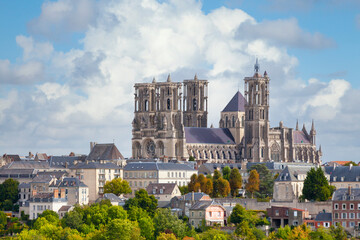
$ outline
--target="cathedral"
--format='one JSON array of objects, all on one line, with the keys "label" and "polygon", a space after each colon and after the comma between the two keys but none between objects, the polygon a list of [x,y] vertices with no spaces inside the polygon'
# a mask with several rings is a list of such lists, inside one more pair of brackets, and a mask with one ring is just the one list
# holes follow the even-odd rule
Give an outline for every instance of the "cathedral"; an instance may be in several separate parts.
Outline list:
[{"label": "cathedral", "polygon": [[207,127],[208,105],[208,81],[199,79],[195,74],[195,78],[181,82],[173,82],[169,74],[166,82],[156,82],[155,77],[151,83],[135,83],[135,110],[132,125],[132,158],[141,159],[157,158],[167,160],[182,160],[187,161],[191,156],[200,163],[211,162],[219,163],[252,162],[292,162],[321,163],[321,147],[317,150],[316,143],[316,132],[313,121],[310,132],[306,131],[305,124],[300,131],[297,122],[296,129],[285,127],[281,121],[277,127],[270,128],[269,115],[269,85],[270,79],[266,71],[262,76],[259,72],[260,68],[256,59],[253,76],[244,78],[245,87],[244,96],[238,90],[220,114],[219,128]]}]

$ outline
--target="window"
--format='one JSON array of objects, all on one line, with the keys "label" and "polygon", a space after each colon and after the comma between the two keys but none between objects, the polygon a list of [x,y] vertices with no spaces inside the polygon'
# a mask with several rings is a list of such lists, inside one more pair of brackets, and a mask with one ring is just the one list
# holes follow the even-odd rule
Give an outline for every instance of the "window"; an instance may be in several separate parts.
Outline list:
[{"label": "window", "polygon": [[354,227],[355,226],[355,222],[351,222],[349,223],[350,227]]},{"label": "window", "polygon": [[355,217],[355,213],[349,213],[349,217],[350,219],[354,219]]},{"label": "window", "polygon": [[335,213],[334,215],[334,219],[338,219],[338,215],[339,217],[338,213]]},{"label": "window", "polygon": [[338,210],[338,204],[334,204],[334,209],[337,210]]},{"label": "window", "polygon": [[289,211],[287,209],[285,215],[288,216],[289,216]]},{"label": "window", "polygon": [[197,109],[197,100],[195,99],[193,99],[193,111],[196,111]]},{"label": "window", "polygon": [[160,189],[160,194],[163,194],[163,189]]},{"label": "window", "polygon": [[191,224],[194,225],[194,221],[192,221]]},{"label": "window", "polygon": [[275,215],[278,216],[279,216],[279,210],[275,210]]},{"label": "window", "polygon": [[192,213],[192,218],[194,216],[194,212],[192,211],[191,215]]},{"label": "window", "polygon": [[294,217],[297,217],[297,211],[294,211]]},{"label": "window", "polygon": [[346,208],[346,204],[342,204],[342,209],[345,210]]},{"label": "window", "polygon": [[329,228],[330,227],[330,223],[328,222],[324,222],[324,226],[325,228]]},{"label": "window", "polygon": [[209,215],[211,218],[212,216],[212,212],[210,210]]},{"label": "window", "polygon": [[202,216],[202,212],[199,212],[199,216],[201,217]]},{"label": "window", "polygon": [[350,204],[350,209],[353,210],[354,208],[354,204]]},{"label": "window", "polygon": [[347,217],[347,213],[342,213],[342,219],[346,219]]},{"label": "window", "polygon": [[293,221],[293,226],[298,226],[298,221]]},{"label": "window", "polygon": [[358,210],[360,210],[360,203],[358,203]]}]

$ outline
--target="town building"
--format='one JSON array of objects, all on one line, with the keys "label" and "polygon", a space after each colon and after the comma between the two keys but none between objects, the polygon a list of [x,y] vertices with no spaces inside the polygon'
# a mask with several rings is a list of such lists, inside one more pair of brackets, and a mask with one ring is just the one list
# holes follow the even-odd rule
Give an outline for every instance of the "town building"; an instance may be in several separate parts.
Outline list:
[{"label": "town building", "polygon": [[324,167],[325,171],[330,177],[329,181],[331,185],[336,187],[336,189],[351,187],[352,188],[360,188],[360,166],[352,166],[350,163],[350,166],[326,166]]},{"label": "town building", "polygon": [[181,196],[177,196],[172,198],[170,204],[171,209],[176,209],[180,210],[180,215],[183,216],[188,216],[189,218],[189,209],[196,203],[200,201],[212,201],[212,200],[209,195],[201,192],[192,192]]},{"label": "town building", "polygon": [[153,195],[158,201],[158,207],[164,207],[169,205],[172,198],[177,196],[181,196],[181,193],[176,183],[151,183],[146,187],[146,191],[147,191],[149,195]]},{"label": "town building", "polygon": [[226,217],[226,209],[220,204],[219,204],[212,200],[213,201],[199,201],[190,207],[189,223],[196,228],[199,228],[204,223],[206,227],[207,226],[224,226],[224,220]]},{"label": "town building", "polygon": [[307,211],[300,209],[288,207],[276,206],[272,206],[272,207],[267,209],[267,214],[270,219],[270,227],[277,228],[284,227],[285,225],[294,226],[302,225],[304,220],[308,215]]},{"label": "town building", "polygon": [[316,130],[313,122],[309,133],[304,125],[300,130],[297,123],[295,129],[284,126],[283,122],[280,122],[278,127],[270,127],[269,111],[270,79],[266,71],[261,75],[259,61],[256,61],[253,76],[244,78],[245,87],[243,96],[238,90],[220,114],[219,128],[208,127],[207,123],[208,109],[208,80],[201,80],[195,75],[194,79],[174,83],[169,75],[165,82],[157,82],[154,78],[151,83],[135,83],[134,118],[132,122],[132,158],[152,158],[186,160],[192,155],[199,163],[211,162],[224,163],[233,163],[245,160],[249,162],[265,162],[269,161],[282,162],[291,162],[298,161],[308,163],[321,163],[321,147],[317,150],[316,143]]},{"label": "town building", "polygon": [[133,194],[140,189],[146,189],[147,186],[152,183],[175,183],[179,186],[186,186],[190,181],[190,177],[194,174],[198,174],[197,170],[190,167],[186,164],[173,163],[151,162],[133,162],[127,164],[124,168],[124,179],[129,182],[129,184],[133,192],[131,193]]},{"label": "town building", "polygon": [[332,200],[333,209],[332,213],[333,225],[341,224],[345,229],[354,231],[355,228],[360,228],[360,188],[353,188],[350,186],[347,188],[341,188],[336,190],[333,195]]}]

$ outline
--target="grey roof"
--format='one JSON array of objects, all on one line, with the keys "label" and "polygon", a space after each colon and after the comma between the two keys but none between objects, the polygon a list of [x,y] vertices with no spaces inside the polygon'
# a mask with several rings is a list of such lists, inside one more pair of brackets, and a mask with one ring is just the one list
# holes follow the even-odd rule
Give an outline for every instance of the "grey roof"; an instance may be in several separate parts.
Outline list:
[{"label": "grey roof", "polygon": [[19,189],[24,188],[30,188],[30,183],[20,183],[18,186]]},{"label": "grey roof", "polygon": [[245,104],[247,103],[246,100],[240,92],[239,90],[233,97],[223,110],[222,112],[237,112],[239,111],[244,112],[245,110]]},{"label": "grey roof", "polygon": [[12,161],[21,161],[21,160],[19,156],[20,155],[14,154],[4,154],[3,157],[4,158],[10,159]]},{"label": "grey roof", "polygon": [[67,177],[69,178],[65,178],[60,182],[59,187],[87,187],[87,185],[86,185],[77,178],[71,177]]},{"label": "grey roof", "polygon": [[279,175],[275,181],[304,181],[298,179],[298,175],[306,175],[309,170],[315,166],[287,166]]},{"label": "grey roof", "polygon": [[34,169],[13,169],[1,168],[0,171],[0,178],[32,178],[35,176],[36,170]]},{"label": "grey roof", "polygon": [[12,169],[49,169],[50,167],[48,162],[46,161],[16,161],[12,162],[8,165],[4,166],[7,168]]},{"label": "grey roof", "polygon": [[328,174],[330,174],[330,182],[355,182],[355,181],[359,182],[360,180],[360,166],[351,166],[353,167],[347,166],[338,166],[334,168],[335,167],[329,166],[325,166],[325,172]]},{"label": "grey roof", "polygon": [[49,163],[51,167],[53,167],[60,168],[58,167],[65,168],[66,166],[68,167],[74,165],[75,162],[78,161],[80,162],[85,160],[86,156],[87,155],[84,155],[80,156],[51,156],[49,160]]},{"label": "grey roof", "polygon": [[59,179],[69,174],[67,173],[69,172],[63,171],[38,171],[37,174],[37,176],[48,175],[55,177],[57,179]]},{"label": "grey roof", "polygon": [[241,170],[241,164],[233,163],[203,163],[198,169],[200,174],[201,173],[211,174],[217,169],[218,169],[222,170],[225,166],[229,166],[230,168],[231,169],[236,168],[240,170]]},{"label": "grey roof", "polygon": [[332,213],[321,212],[316,216],[315,221],[330,221],[331,223],[332,219]]},{"label": "grey roof", "polygon": [[112,193],[106,193],[101,197],[100,197],[95,201],[97,202],[101,202],[99,201],[107,199],[110,200],[112,202],[122,202],[123,200],[119,197]]},{"label": "grey roof", "polygon": [[201,128],[189,127],[185,127],[185,133],[186,143],[190,143],[211,144],[235,144],[234,138],[228,128]]},{"label": "grey roof", "polygon": [[[206,196],[210,196],[209,195],[202,192],[195,192],[193,193],[194,195],[194,199],[195,201],[199,201],[202,197]],[[179,199],[183,200],[188,201],[192,200],[192,193],[191,193],[192,192],[188,193],[180,197],[182,198]]]},{"label": "grey roof", "polygon": [[121,167],[116,165],[116,164],[108,162],[108,163],[91,162],[85,163],[87,162],[81,162],[83,163],[78,163],[75,165],[68,167],[71,169],[121,169]]},{"label": "grey roof", "polygon": [[352,188],[351,190],[351,194],[349,194],[349,189],[347,188],[340,188],[335,191],[332,198],[333,201],[340,201],[344,200],[349,201],[349,200],[354,201],[359,201],[360,199],[360,188]]},{"label": "grey roof", "polygon": [[49,183],[53,180],[53,176],[49,175],[38,175],[34,177],[32,181],[34,183]]},{"label": "grey roof", "polygon": [[299,130],[294,130],[296,131],[293,131],[294,140],[294,144],[311,144],[310,140],[304,132]]},{"label": "grey roof", "polygon": [[70,209],[74,206],[70,206],[66,205],[65,206],[61,206],[61,208],[57,211],[60,212],[68,212],[69,210]]},{"label": "grey roof", "polygon": [[152,170],[176,170],[191,171],[195,171],[194,169],[189,166],[184,164],[172,163],[168,163],[148,162],[144,162],[146,163],[140,162],[132,162],[134,163],[129,163],[124,167],[124,171],[138,171],[145,170],[143,171]]},{"label": "grey roof", "polygon": [[205,209],[212,205],[217,205],[221,206],[224,210],[226,210],[222,205],[218,203],[213,200],[211,201],[199,201],[195,203],[195,204],[190,207],[190,210],[200,210]]},{"label": "grey roof", "polygon": [[93,148],[90,153],[87,157],[86,160],[107,160],[120,159],[124,159],[123,155],[120,152],[115,145],[115,144],[111,143],[113,144],[96,144]]},{"label": "grey roof", "polygon": [[[150,183],[146,188],[146,192],[147,190],[148,194],[163,194],[164,195],[172,194],[172,191],[173,193],[175,186],[176,188],[176,183]],[[161,188],[163,190],[162,193],[160,191]],[[154,192],[155,189],[155,193]]]}]

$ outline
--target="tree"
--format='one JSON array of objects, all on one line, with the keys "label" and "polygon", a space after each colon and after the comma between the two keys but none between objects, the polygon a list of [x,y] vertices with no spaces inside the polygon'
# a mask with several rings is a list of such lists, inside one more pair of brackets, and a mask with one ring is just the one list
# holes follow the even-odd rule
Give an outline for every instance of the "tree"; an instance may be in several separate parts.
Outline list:
[{"label": "tree", "polygon": [[199,235],[200,240],[227,240],[232,239],[230,235],[224,231],[222,231],[218,229],[210,229],[206,231]]},{"label": "tree", "polygon": [[271,197],[272,197],[273,192],[274,180],[275,180],[268,168],[267,168],[265,164],[257,164],[251,166],[250,170],[254,170],[254,169],[258,172],[259,176],[260,183],[259,186],[259,190],[257,193],[258,197],[262,198]]},{"label": "tree", "polygon": [[205,192],[207,194],[211,194],[213,190],[213,183],[211,179],[207,178],[206,177],[206,182],[204,191],[202,192]]},{"label": "tree", "polygon": [[214,181],[222,177],[220,171],[219,172],[216,168],[213,175],[213,181]]},{"label": "tree", "polygon": [[222,172],[223,178],[227,180],[228,181],[229,181],[231,170],[229,166],[225,166],[222,170]]},{"label": "tree", "polygon": [[229,195],[230,191],[230,185],[228,181],[222,178],[221,178],[217,180],[216,181],[216,185],[218,189],[217,188],[217,193],[222,197],[227,197]]},{"label": "tree", "polygon": [[154,216],[155,211],[157,207],[157,199],[152,195],[149,196],[146,190],[142,189],[138,190],[140,191],[136,191],[135,196],[135,197],[130,199],[125,202],[125,204],[124,208],[127,210],[131,207],[129,206],[134,206],[139,207],[147,211],[150,216]]},{"label": "tree", "polygon": [[333,236],[334,239],[339,240],[346,240],[347,238],[347,234],[344,229],[340,223],[337,223],[337,226],[332,225],[330,228],[330,232],[331,236]]},{"label": "tree", "polygon": [[205,192],[206,183],[208,179],[202,174],[199,174],[197,178],[196,182],[199,183],[201,191],[204,192]]},{"label": "tree", "polygon": [[18,188],[19,182],[11,178],[8,179],[7,179],[1,184],[0,185],[0,202],[5,202],[5,200],[10,200],[12,204],[15,204],[18,200],[19,196],[19,192]]},{"label": "tree", "polygon": [[253,232],[252,228],[250,228],[248,222],[244,221],[243,221],[237,225],[235,232],[235,234],[241,238],[241,239],[248,240],[256,240],[256,237]]},{"label": "tree", "polygon": [[61,221],[62,221],[62,225],[66,227],[66,226],[75,229],[79,229],[80,227],[83,223],[83,218],[82,214],[77,211],[73,210],[65,214]]},{"label": "tree", "polygon": [[192,191],[196,192],[200,189],[200,185],[197,180],[198,178],[197,174],[193,174],[190,179],[190,181],[188,185],[189,192],[193,192]]},{"label": "tree", "polygon": [[170,209],[168,209],[160,208],[156,210],[156,213],[153,219],[155,228],[155,235],[159,235],[162,232],[171,232],[175,234],[177,238],[181,239],[186,236],[186,235],[188,228],[186,223],[185,223],[176,216],[171,213]]},{"label": "tree", "polygon": [[107,225],[106,230],[106,235],[107,239],[121,239],[126,240],[141,239],[140,233],[140,229],[137,222],[133,222],[127,219],[114,219]]},{"label": "tree", "polygon": [[246,191],[250,193],[251,193],[251,197],[253,198],[254,192],[258,191],[259,189],[259,182],[260,184],[259,176],[258,172],[255,170],[251,170],[250,173],[249,180],[248,178],[248,183],[246,185]]},{"label": "tree", "polygon": [[120,206],[112,206],[108,208],[107,212],[108,214],[108,218],[111,219],[126,219],[127,217],[127,212]]},{"label": "tree", "polygon": [[118,196],[121,194],[127,194],[132,192],[128,182],[120,178],[116,178],[110,181],[107,181],[105,185],[104,186],[104,193],[112,193]]},{"label": "tree", "polygon": [[177,240],[176,236],[174,234],[170,233],[160,233],[160,235],[155,239],[160,240]]},{"label": "tree", "polygon": [[308,172],[304,182],[303,193],[303,197],[308,200],[325,201],[329,199],[333,192],[333,187],[329,185],[323,171],[320,167],[316,169],[315,168],[311,168],[309,172]]},{"label": "tree", "polygon": [[141,236],[142,236],[146,239],[150,240],[154,238],[154,233],[155,229],[153,221],[150,217],[146,216],[148,217],[142,217],[142,218],[138,220],[139,226],[141,230]]},{"label": "tree", "polygon": [[55,212],[51,210],[46,210],[42,212],[38,217],[42,217],[46,219],[47,221],[51,223],[56,224],[59,222],[59,215]]},{"label": "tree", "polygon": [[189,193],[189,189],[188,186],[179,186],[179,189],[181,193],[181,195],[185,195],[185,194]]},{"label": "tree", "polygon": [[229,182],[232,196],[234,197],[238,194],[238,190],[242,187],[242,178],[240,173],[238,169],[237,168],[233,168],[231,171],[229,178]]},{"label": "tree", "polygon": [[352,161],[351,161],[347,163],[342,166],[350,166],[351,163],[352,165],[353,166],[358,166],[358,164]]},{"label": "tree", "polygon": [[189,161],[195,161],[195,158],[192,156],[190,156],[189,159]]}]

